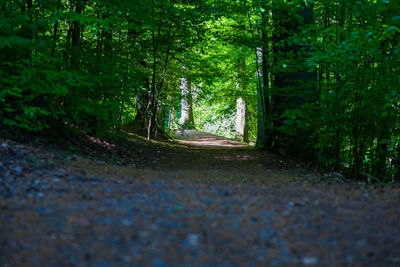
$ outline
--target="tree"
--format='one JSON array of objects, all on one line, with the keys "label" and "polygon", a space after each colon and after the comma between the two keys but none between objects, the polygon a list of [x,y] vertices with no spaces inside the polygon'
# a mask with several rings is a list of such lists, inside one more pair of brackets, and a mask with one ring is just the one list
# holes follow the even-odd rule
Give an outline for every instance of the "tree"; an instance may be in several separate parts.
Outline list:
[{"label": "tree", "polygon": [[181,114],[180,123],[185,126],[190,128],[194,128],[195,124],[194,125],[193,108],[192,89],[192,85],[191,78],[189,77],[181,78]]}]

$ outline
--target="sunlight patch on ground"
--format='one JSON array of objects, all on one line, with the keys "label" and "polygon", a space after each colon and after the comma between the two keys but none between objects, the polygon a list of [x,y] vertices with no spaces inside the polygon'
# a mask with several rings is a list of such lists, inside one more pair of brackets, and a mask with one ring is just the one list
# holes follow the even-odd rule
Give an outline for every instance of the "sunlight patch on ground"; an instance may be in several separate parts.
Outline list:
[{"label": "sunlight patch on ground", "polygon": [[248,155],[244,154],[246,155],[231,155],[215,156],[215,158],[219,160],[232,161],[244,161],[257,160],[257,157]]},{"label": "sunlight patch on ground", "polygon": [[245,144],[236,141],[230,140],[226,138],[214,135],[207,133],[190,130],[185,130],[185,131],[177,133],[176,138],[179,143],[188,145],[205,147],[238,148],[242,147],[247,148],[251,147]]}]

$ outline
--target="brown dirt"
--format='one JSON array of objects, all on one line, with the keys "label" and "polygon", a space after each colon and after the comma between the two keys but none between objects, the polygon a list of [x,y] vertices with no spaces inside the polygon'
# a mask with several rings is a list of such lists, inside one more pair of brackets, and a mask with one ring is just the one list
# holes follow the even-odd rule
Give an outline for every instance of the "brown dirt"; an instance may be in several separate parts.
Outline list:
[{"label": "brown dirt", "polygon": [[[298,163],[286,161],[278,157],[220,137],[191,131],[178,138],[178,145],[157,145],[148,151],[136,151],[131,157],[137,159],[124,166],[108,164],[102,160],[92,160],[42,148],[0,139],[0,266],[242,266],[291,266],[295,265],[334,266],[400,266],[400,189],[398,185],[379,186],[340,182],[334,176],[321,176],[305,170]],[[139,162],[140,155],[152,152],[145,162]]]}]

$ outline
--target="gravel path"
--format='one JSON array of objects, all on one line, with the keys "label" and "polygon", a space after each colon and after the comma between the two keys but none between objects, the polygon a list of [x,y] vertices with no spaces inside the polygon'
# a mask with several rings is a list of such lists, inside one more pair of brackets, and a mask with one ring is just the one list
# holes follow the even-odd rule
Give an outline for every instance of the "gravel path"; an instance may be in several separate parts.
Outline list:
[{"label": "gravel path", "polygon": [[[170,149],[157,155],[151,165],[143,169],[110,165],[16,143],[0,139],[0,266],[244,266],[400,266],[400,186],[377,186],[357,184],[332,184],[312,182],[310,173],[289,165],[276,157],[241,146],[231,148],[195,143],[191,149]],[[207,143],[213,136],[202,136]],[[231,146],[230,140],[221,140]],[[191,138],[185,137],[182,144]]]}]

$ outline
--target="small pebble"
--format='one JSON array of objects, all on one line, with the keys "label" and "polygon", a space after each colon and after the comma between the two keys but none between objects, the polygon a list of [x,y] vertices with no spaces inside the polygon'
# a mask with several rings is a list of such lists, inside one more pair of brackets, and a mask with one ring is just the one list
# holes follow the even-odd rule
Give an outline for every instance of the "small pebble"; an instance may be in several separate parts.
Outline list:
[{"label": "small pebble", "polygon": [[305,265],[314,265],[318,263],[318,258],[316,257],[305,257],[302,259],[302,263]]},{"label": "small pebble", "polygon": [[193,234],[189,234],[188,237],[188,241],[191,246],[197,246],[198,244],[199,238],[199,234],[195,233]]},{"label": "small pebble", "polygon": [[18,175],[22,174],[23,170],[21,167],[17,166],[18,167],[13,168],[13,171]]}]

